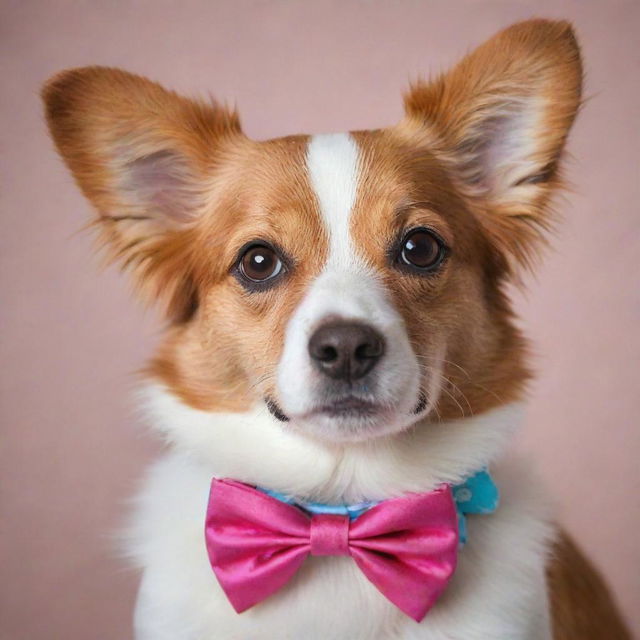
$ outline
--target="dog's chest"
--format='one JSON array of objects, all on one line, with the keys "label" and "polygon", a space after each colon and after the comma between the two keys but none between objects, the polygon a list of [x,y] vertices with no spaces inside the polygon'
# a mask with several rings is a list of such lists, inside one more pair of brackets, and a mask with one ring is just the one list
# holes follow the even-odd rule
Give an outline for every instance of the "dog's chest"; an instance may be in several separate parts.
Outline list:
[{"label": "dog's chest", "polygon": [[209,482],[208,473],[175,456],[168,456],[154,467],[141,495],[134,530],[133,552],[145,570],[136,613],[136,640],[195,640],[350,639],[416,638],[424,640],[510,638],[549,639],[544,581],[544,557],[548,530],[535,506],[535,500],[527,500],[526,491],[520,491],[521,479],[508,477],[513,490],[504,491],[503,504],[495,515],[474,517],[469,523],[469,543],[460,553],[458,569],[447,591],[421,624],[414,622],[389,603],[346,557],[309,557],[293,580],[277,594],[241,615],[234,613],[211,570],[204,543],[203,528]]}]

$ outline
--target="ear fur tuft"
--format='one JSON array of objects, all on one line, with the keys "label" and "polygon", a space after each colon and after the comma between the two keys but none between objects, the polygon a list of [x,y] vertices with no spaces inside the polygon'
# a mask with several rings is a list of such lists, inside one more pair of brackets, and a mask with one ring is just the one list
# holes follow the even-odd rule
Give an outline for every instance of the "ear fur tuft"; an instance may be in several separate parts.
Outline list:
[{"label": "ear fur tuft", "polygon": [[516,24],[499,33],[460,61],[450,72],[428,83],[420,82],[411,87],[405,97],[406,125],[430,130],[442,157],[460,185],[474,203],[481,221],[498,248],[512,263],[529,264],[539,243],[540,232],[550,226],[549,199],[554,189],[560,186],[560,166],[566,138],[580,106],[582,82],[582,68],[579,48],[570,23],[535,19]]},{"label": "ear fur tuft", "polygon": [[96,222],[111,258],[134,271],[135,279],[149,298],[165,300],[171,319],[184,319],[193,310],[196,297],[195,277],[190,271],[189,250],[193,224],[208,205],[210,183],[230,146],[243,138],[237,113],[215,104],[186,99],[145,78],[113,68],[87,67],[62,72],[51,79],[42,90],[47,122],[56,147],[85,195],[95,207],[99,215]]}]

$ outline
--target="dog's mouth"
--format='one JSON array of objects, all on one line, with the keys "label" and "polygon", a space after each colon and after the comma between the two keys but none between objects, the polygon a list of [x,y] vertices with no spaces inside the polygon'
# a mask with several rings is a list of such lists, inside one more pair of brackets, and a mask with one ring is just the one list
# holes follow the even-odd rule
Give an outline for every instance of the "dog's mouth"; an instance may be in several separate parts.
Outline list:
[{"label": "dog's mouth", "polygon": [[377,414],[383,409],[381,406],[372,402],[360,399],[356,397],[347,397],[319,407],[311,412],[313,414],[320,414],[332,417],[365,417]]},{"label": "dog's mouth", "polygon": [[265,402],[268,409],[271,414],[278,420],[282,422],[288,422],[290,419],[282,410],[279,406],[273,399],[269,398],[265,398]]},{"label": "dog's mouth", "polygon": [[[376,403],[358,398],[354,396],[348,396],[320,406],[312,410],[306,417],[319,416],[325,416],[331,418],[365,418],[378,415],[389,409]],[[273,398],[268,397],[264,400],[270,413],[280,422],[287,422],[291,419],[283,410]],[[428,405],[428,400],[425,393],[421,392],[417,403],[412,412],[415,416],[424,412]]]}]

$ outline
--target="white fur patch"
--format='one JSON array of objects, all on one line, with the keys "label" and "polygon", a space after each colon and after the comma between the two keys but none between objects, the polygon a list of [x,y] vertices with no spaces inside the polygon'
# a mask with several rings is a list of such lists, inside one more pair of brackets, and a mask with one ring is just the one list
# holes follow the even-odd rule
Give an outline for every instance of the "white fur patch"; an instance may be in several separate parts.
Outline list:
[{"label": "white fur patch", "polygon": [[307,153],[307,167],[311,184],[319,203],[320,212],[330,239],[330,246],[328,266],[332,268],[353,268],[357,264],[356,254],[352,245],[350,230],[350,216],[355,202],[357,191],[359,154],[357,144],[350,134],[326,134],[313,136],[310,141]]},{"label": "white fur patch", "polygon": [[507,440],[522,421],[522,405],[508,405],[477,416],[442,423],[421,421],[404,432],[363,442],[340,445],[310,438],[274,420],[261,402],[248,413],[212,413],[190,408],[164,387],[153,384],[140,390],[140,399],[152,428],[160,432],[171,446],[203,466],[211,476],[228,477],[292,494],[327,502],[353,501],[383,499],[409,491],[429,491],[443,483],[458,484],[469,474],[487,465],[500,454]]},{"label": "white fur patch", "polygon": [[[292,419],[293,426],[335,440],[378,436],[398,431],[412,424],[417,418],[412,412],[419,400],[421,377],[420,367],[409,342],[403,319],[390,302],[386,292],[375,272],[362,258],[363,251],[354,245],[350,225],[352,211],[357,200],[359,173],[359,150],[353,137],[348,134],[331,134],[312,137],[308,146],[307,165],[310,183],[317,198],[320,214],[330,241],[328,259],[322,271],[311,284],[303,300],[290,319],[286,332],[284,348],[277,373],[279,400],[285,413]],[[365,392],[369,401],[384,405],[385,410],[376,416],[348,424],[347,420],[309,413],[323,400],[324,378],[313,366],[308,353],[309,339],[316,328],[331,317],[366,323],[378,330],[384,336],[387,347],[385,355],[377,365],[370,385]]]},{"label": "white fur patch", "polygon": [[128,550],[144,573],[136,613],[136,640],[221,640],[229,638],[312,640],[339,638],[370,640],[389,638],[421,640],[511,638],[550,640],[544,577],[547,544],[550,534],[546,507],[535,482],[521,463],[491,467],[503,497],[496,514],[469,517],[469,542],[461,552],[459,566],[449,589],[420,625],[407,618],[372,587],[349,558],[309,558],[294,579],[274,596],[239,616],[233,611],[210,569],[204,542],[203,525],[211,476],[228,476],[287,492],[315,496],[326,502],[365,496],[380,498],[408,490],[430,490],[442,482],[455,482],[495,459],[520,419],[520,406],[512,405],[479,416],[441,424],[421,424],[411,431],[347,447],[331,447],[293,433],[286,433],[259,409],[246,415],[208,413],[188,408],[161,387],[150,387],[144,391],[153,426],[162,430],[173,444],[172,451],[152,467],[138,500]]}]

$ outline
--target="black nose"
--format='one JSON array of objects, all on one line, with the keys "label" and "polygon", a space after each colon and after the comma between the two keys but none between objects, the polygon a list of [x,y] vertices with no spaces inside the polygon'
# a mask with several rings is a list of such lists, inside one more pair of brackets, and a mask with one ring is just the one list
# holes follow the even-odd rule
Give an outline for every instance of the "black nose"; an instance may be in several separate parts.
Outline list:
[{"label": "black nose", "polygon": [[358,322],[336,321],[323,325],[314,332],[309,341],[308,349],[313,362],[316,368],[331,378],[348,381],[360,378],[367,374],[375,365],[384,353],[384,339],[374,328]]}]

